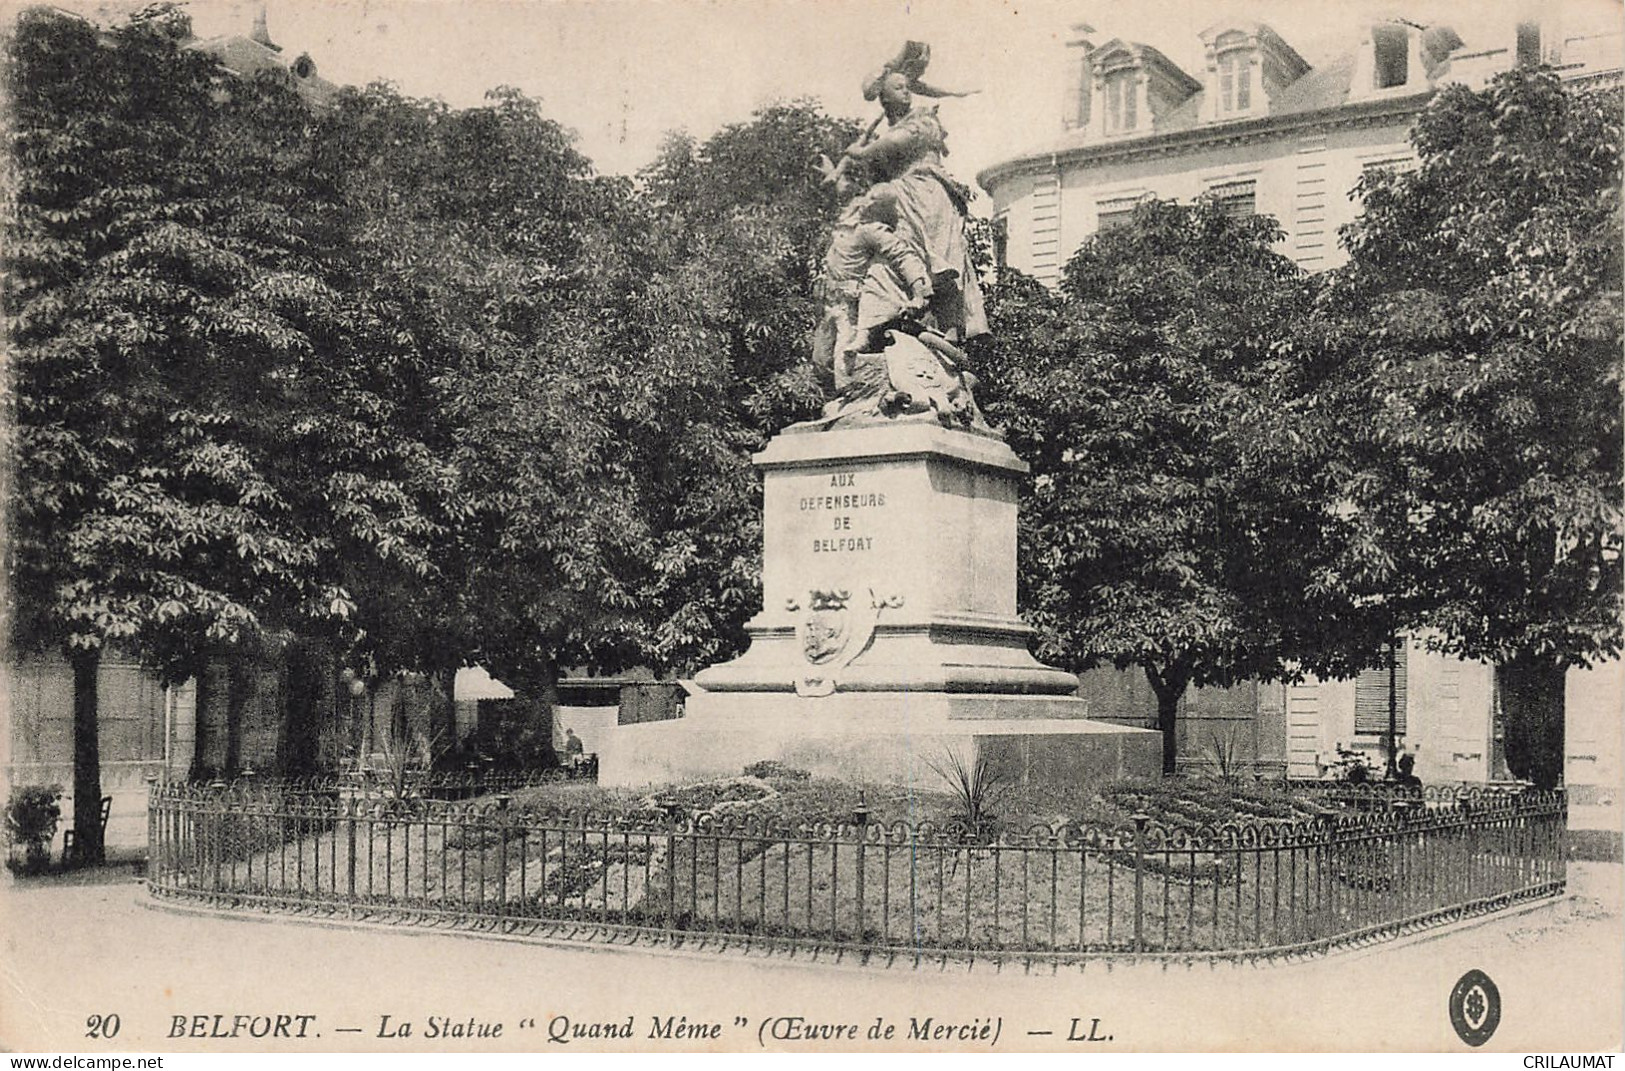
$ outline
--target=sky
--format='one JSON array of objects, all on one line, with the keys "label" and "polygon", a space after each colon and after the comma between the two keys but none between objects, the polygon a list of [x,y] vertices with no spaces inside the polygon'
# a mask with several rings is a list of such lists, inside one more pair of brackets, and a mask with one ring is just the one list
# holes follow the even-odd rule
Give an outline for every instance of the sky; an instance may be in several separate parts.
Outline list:
[{"label": "sky", "polygon": [[[410,95],[441,98],[454,107],[478,104],[488,89],[507,84],[541,100],[544,112],[573,130],[600,173],[631,173],[650,161],[667,131],[682,130],[702,139],[724,124],[748,119],[753,110],[778,100],[813,98],[832,113],[867,119],[879,111],[861,98],[860,83],[910,38],[932,44],[929,80],[946,88],[979,90],[974,96],[943,101],[940,114],[949,133],[950,168],[968,182],[982,168],[1058,136],[1070,25],[1087,21],[1098,44],[1117,36],[1154,45],[1190,73],[1200,76],[1200,30],[1221,17],[1235,13],[1267,22],[1315,66],[1353,49],[1371,18],[1394,12],[1421,23],[1443,18],[1471,43],[1497,26],[1509,27],[1529,0],[987,0],[264,0],[271,35],[290,58],[307,52],[330,82],[358,85],[384,79]],[[186,5],[200,36],[249,32],[262,0],[200,0]],[[1588,18],[1619,19],[1620,0],[1566,0]],[[131,6],[96,0],[56,0],[57,5],[107,18]]]}]

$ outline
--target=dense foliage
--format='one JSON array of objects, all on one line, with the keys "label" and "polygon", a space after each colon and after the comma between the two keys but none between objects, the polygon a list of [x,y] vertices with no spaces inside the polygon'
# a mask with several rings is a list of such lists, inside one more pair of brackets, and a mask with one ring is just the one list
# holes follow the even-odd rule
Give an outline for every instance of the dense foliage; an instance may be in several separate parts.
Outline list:
[{"label": "dense foliage", "polygon": [[1412,130],[1419,163],[1412,172],[1376,172],[1362,186],[1364,213],[1344,234],[1351,262],[1330,278],[1308,327],[1339,360],[1311,395],[1325,418],[1318,422],[1338,444],[1345,462],[1339,491],[1361,539],[1351,542],[1348,570],[1372,573],[1407,625],[1427,629],[1444,651],[1498,664],[1509,721],[1508,749],[1515,771],[1549,787],[1560,776],[1563,673],[1620,651],[1622,572],[1620,102],[1617,91],[1573,91],[1545,70],[1508,72],[1479,93],[1455,85],[1440,92]]},{"label": "dense foliage", "polygon": [[[178,681],[225,652],[297,648],[296,676],[424,671],[441,679],[475,662],[546,703],[564,666],[687,672],[736,652],[760,597],[760,485],[748,459],[773,432],[816,411],[824,393],[805,357],[816,311],[812,278],[838,204],[809,162],[851,143],[859,128],[804,103],[774,105],[702,142],[675,135],[636,181],[603,178],[535,101],[507,88],[464,110],[370,86],[315,104],[276,72],[243,79],[191,47],[185,16],[162,4],[108,30],[45,8],[21,14],[4,46],[10,108],[3,266],[10,368],[9,633],[26,647],[69,651],[77,673],[75,798],[96,798],[96,652],[116,644]],[[1078,251],[1057,294],[1008,271],[988,294],[995,335],[975,350],[986,410],[1034,469],[1021,514],[1023,604],[1053,662],[1143,666],[1155,689],[1171,767],[1177,704],[1189,685],[1362,669],[1395,629],[1424,629],[1446,651],[1499,664],[1520,767],[1549,784],[1562,672],[1620,649],[1620,125],[1617,96],[1569,92],[1548,72],[1521,72],[1482,91],[1442,90],[1416,126],[1417,169],[1367,178],[1346,268],[1309,281],[1278,253],[1273,220],[1229,217],[1218,205],[1152,202]],[[310,759],[318,726],[295,720],[295,762]],[[314,711],[313,686],[294,685],[289,708]],[[94,857],[94,824],[75,833]]]},{"label": "dense foliage", "polygon": [[1188,686],[1282,676],[1303,652],[1290,646],[1270,609],[1292,598],[1293,574],[1278,555],[1283,533],[1313,522],[1313,510],[1290,490],[1260,477],[1242,461],[1259,411],[1280,387],[1279,327],[1298,316],[1304,294],[1295,266],[1270,248],[1280,232],[1268,217],[1231,218],[1216,205],[1141,204],[1129,224],[1094,235],[1068,263],[1060,294],[1007,271],[989,303],[998,342],[987,354],[989,419],[1007,425],[1012,446],[1032,465],[1033,479],[1021,513],[1023,607],[1041,634],[1040,655],[1078,671],[1102,662],[1143,667],[1158,698],[1166,769],[1172,769],[1177,746],[1175,711]]},{"label": "dense foliage", "polygon": [[[312,717],[319,677],[342,666],[368,684],[405,669],[434,673],[448,698],[455,668],[478,662],[545,703],[562,667],[691,669],[736,651],[759,596],[760,490],[748,458],[775,429],[816,409],[820,396],[802,357],[813,316],[810,273],[833,202],[808,163],[855,133],[806,105],[777,106],[698,145],[677,138],[637,183],[595,177],[568,133],[515,90],[495,90],[483,106],[456,110],[374,85],[313,103],[277,72],[242,79],[192,47],[185,16],[159,5],[110,30],[50,9],[24,13],[6,44],[6,84],[15,105],[5,259],[18,482],[12,500],[13,635],[29,648],[80,651],[81,759],[94,772],[94,653],[112,643],[181,680],[215,657],[288,650],[290,719]],[[290,759],[310,762],[319,726],[301,723]]]},{"label": "dense foliage", "polygon": [[[95,771],[94,654],[109,643],[139,654],[173,680],[193,674],[214,650],[281,643],[296,632],[343,643],[355,635],[356,569],[423,579],[436,520],[411,480],[418,446],[395,434],[388,376],[373,364],[381,324],[337,285],[330,257],[344,242],[332,179],[312,156],[311,111],[287,79],[231,77],[204,54],[185,48],[186,19],[160,6],[106,32],[58,11],[32,10],[21,15],[7,43],[5,81],[13,109],[5,263],[17,474],[12,510],[13,637],[27,647],[70,649],[76,673],[76,799],[101,798]],[[78,808],[75,834],[88,859],[100,854],[94,808]]]}]

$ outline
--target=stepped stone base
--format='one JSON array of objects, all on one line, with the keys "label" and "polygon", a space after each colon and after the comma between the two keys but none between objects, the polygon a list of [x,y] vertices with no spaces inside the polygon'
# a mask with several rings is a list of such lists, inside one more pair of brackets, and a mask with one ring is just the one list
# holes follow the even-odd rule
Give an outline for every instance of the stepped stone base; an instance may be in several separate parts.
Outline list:
[{"label": "stepped stone base", "polygon": [[740,658],[701,670],[682,719],[618,727],[600,751],[600,782],[628,786],[737,775],[750,763],[772,759],[825,776],[939,788],[949,752],[968,764],[983,755],[1013,778],[1069,784],[1158,772],[1161,760],[1159,734],[1090,720],[1073,673],[1038,662],[1027,649],[1032,632],[1016,613],[1018,480],[1027,467],[997,435],[945,429],[931,419],[850,429],[792,431],[775,437],[754,461],[764,474],[763,608],[747,625],[752,644]]},{"label": "stepped stone base", "polygon": [[984,754],[995,770],[1021,783],[1101,783],[1126,776],[1156,776],[1162,763],[1159,733],[1085,719],[1085,703],[1077,698],[868,692],[808,698],[786,693],[703,693],[690,697],[684,718],[617,727],[600,759],[599,783],[611,786],[642,786],[739,775],[748,764],[770,759],[822,776],[939,790],[947,786],[932,764],[945,768],[950,752],[967,765]]}]

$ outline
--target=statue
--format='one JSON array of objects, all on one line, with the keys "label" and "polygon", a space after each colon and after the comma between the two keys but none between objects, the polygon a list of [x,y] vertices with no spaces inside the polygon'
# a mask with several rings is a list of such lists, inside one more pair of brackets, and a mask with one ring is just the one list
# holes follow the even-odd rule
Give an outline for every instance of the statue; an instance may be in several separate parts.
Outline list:
[{"label": "statue", "polygon": [[[882,116],[832,164],[825,157],[819,169],[844,194],[852,194],[836,225],[820,281],[826,312],[814,340],[814,363],[832,374],[836,395],[814,426],[851,425],[929,411],[947,425],[986,427],[972,395],[975,379],[963,370],[962,342],[988,333],[981,292],[966,240],[966,219],[971,190],[948,175],[941,162],[948,150],[936,106],[917,107],[914,97],[964,96],[934,87],[921,81],[930,53],[928,44],[911,42],[864,85],[865,99],[881,101]],[[864,177],[875,184],[864,191]]]},{"label": "statue", "polygon": [[896,190],[883,182],[850,199],[836,222],[819,281],[825,314],[814,336],[814,365],[832,375],[836,392],[843,395],[861,370],[858,353],[876,352],[883,339],[877,330],[906,317],[918,316],[928,308],[933,288],[924,260],[914,247],[895,234],[898,217]]}]

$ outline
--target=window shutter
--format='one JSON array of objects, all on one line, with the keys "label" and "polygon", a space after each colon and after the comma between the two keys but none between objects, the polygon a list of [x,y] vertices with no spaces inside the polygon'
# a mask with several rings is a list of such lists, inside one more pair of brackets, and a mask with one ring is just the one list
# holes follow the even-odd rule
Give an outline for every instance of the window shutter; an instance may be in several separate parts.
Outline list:
[{"label": "window shutter", "polygon": [[[1385,664],[1362,672],[1356,678],[1355,701],[1355,732],[1359,735],[1381,735],[1387,733],[1389,724],[1389,667]],[[1401,643],[1394,652],[1395,725],[1398,733],[1404,734],[1406,730],[1407,683],[1407,644]]]},{"label": "window shutter", "polygon": [[1239,181],[1214,185],[1206,193],[1228,217],[1240,219],[1256,214],[1256,183],[1252,181]]},{"label": "window shutter", "polygon": [[1132,219],[1136,206],[1140,203],[1141,197],[1131,197],[1099,202],[1097,206],[1097,231],[1104,231],[1128,224]]}]

